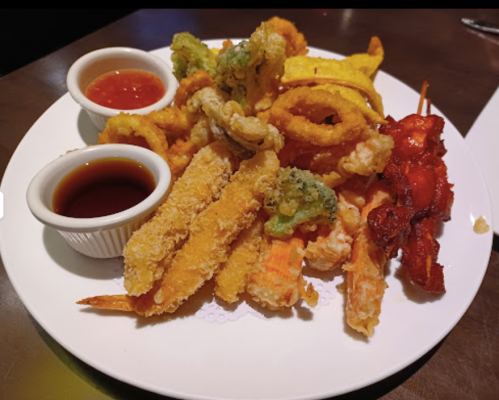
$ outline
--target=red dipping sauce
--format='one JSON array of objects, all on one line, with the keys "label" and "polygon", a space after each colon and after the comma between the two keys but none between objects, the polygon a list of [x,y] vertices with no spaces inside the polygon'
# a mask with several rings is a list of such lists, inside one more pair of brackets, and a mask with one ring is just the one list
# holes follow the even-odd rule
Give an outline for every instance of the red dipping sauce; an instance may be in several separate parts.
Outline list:
[{"label": "red dipping sauce", "polygon": [[140,70],[129,70],[125,69],[111,72],[102,75],[91,82],[87,89],[85,94],[88,99],[102,106],[114,109],[125,110],[131,110],[143,108],[153,104],[162,98],[166,91],[165,86],[159,77],[151,73]]}]

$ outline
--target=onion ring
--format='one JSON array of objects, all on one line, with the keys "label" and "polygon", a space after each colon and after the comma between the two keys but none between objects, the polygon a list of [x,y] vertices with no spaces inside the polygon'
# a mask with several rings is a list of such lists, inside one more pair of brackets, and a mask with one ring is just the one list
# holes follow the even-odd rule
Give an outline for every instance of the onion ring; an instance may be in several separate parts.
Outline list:
[{"label": "onion ring", "polygon": [[[277,127],[288,138],[322,147],[331,146],[354,140],[362,134],[367,124],[365,119],[356,106],[338,94],[322,90],[313,90],[308,87],[299,87],[288,90],[275,101],[270,110],[269,123]],[[333,125],[322,124],[322,120],[334,114],[340,118],[341,122]]]}]

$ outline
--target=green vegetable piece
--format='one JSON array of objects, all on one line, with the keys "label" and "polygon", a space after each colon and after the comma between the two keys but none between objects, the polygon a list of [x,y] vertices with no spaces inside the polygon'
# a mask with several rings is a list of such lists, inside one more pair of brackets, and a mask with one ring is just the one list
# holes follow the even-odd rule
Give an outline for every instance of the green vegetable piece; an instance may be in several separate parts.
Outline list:
[{"label": "green vegetable piece", "polygon": [[197,38],[188,32],[182,32],[174,35],[171,46],[170,47],[173,52],[171,58],[174,68],[174,74],[178,81],[195,72],[199,69],[203,69],[213,77],[216,73],[217,64],[216,60],[216,56],[208,47]]},{"label": "green vegetable piece", "polygon": [[309,171],[289,167],[281,170],[277,179],[277,187],[266,195],[264,207],[271,217],[265,224],[265,232],[269,235],[282,239],[290,237],[298,226],[306,222],[325,223],[330,224],[336,219],[337,203],[335,191],[323,184],[320,178]]},{"label": "green vegetable piece", "polygon": [[238,102],[244,109],[247,92],[245,85],[245,79],[248,73],[248,64],[251,58],[251,51],[249,42],[246,39],[236,45],[232,45],[223,52],[217,56],[217,73],[215,80],[221,89],[232,94],[232,99]]}]

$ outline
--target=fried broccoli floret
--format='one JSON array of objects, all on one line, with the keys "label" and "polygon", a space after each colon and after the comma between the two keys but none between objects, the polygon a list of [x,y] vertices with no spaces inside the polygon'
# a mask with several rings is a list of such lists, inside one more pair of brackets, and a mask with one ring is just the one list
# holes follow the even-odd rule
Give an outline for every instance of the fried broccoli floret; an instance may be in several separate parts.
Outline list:
[{"label": "fried broccoli floret", "polygon": [[248,115],[252,114],[256,111],[268,108],[277,94],[277,90],[284,68],[286,45],[286,40],[280,35],[267,23],[262,23],[250,37],[248,41],[243,41],[228,48],[217,57],[218,66],[215,81],[220,88],[230,94],[231,98],[239,103]]},{"label": "fried broccoli floret", "polygon": [[236,101],[244,108],[245,104],[247,91],[241,80],[245,78],[247,71],[246,69],[251,58],[251,49],[248,41],[244,40],[236,45],[233,45],[228,48],[216,58],[217,62],[217,74],[215,79],[220,88],[226,92],[231,94],[232,99]]},{"label": "fried broccoli floret", "polygon": [[265,224],[265,232],[269,235],[279,238],[285,238],[290,237],[298,226],[304,223],[323,223],[330,224],[336,219],[337,203],[335,191],[323,184],[320,178],[309,171],[289,167],[281,170],[277,179],[277,187],[266,195],[264,207],[271,217]]},{"label": "fried broccoli floret", "polygon": [[189,32],[182,32],[174,35],[171,46],[170,47],[173,52],[171,58],[174,68],[174,74],[178,81],[195,72],[199,69],[203,69],[213,77],[216,73],[217,64],[216,60],[216,56],[207,46]]}]

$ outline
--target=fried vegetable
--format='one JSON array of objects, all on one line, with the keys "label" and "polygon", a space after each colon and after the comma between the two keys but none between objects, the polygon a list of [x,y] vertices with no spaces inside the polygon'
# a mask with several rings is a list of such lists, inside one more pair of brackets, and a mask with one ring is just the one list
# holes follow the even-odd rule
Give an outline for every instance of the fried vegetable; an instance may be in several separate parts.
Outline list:
[{"label": "fried vegetable", "polygon": [[281,239],[290,237],[298,226],[304,223],[314,223],[319,222],[330,224],[336,219],[337,199],[335,192],[323,184],[319,177],[308,171],[288,167],[280,171],[277,181],[277,186],[265,196],[265,210],[272,216],[265,224],[265,234]]},{"label": "fried vegetable", "polygon": [[383,105],[381,97],[374,88],[372,80],[363,72],[344,60],[326,59],[318,57],[297,56],[288,58],[285,63],[285,72],[281,79],[282,84],[287,87],[330,83],[350,87],[359,90],[368,100],[373,110],[377,112],[384,119]]},{"label": "fried vegetable", "polygon": [[173,52],[171,58],[174,68],[174,74],[179,82],[185,77],[194,73],[199,69],[202,69],[212,76],[215,75],[217,66],[216,55],[203,43],[189,32],[182,32],[174,35],[171,46],[170,47]]},{"label": "fried vegetable", "polygon": [[247,91],[245,85],[240,84],[239,80],[246,76],[246,72],[251,56],[251,49],[248,41],[244,40],[239,43],[229,47],[217,57],[217,73],[216,80],[223,91],[231,93],[232,99],[239,103],[243,108],[246,104],[246,99]]},{"label": "fried vegetable", "polygon": [[284,64],[286,57],[286,39],[277,33],[272,26],[266,23],[262,23],[251,36],[249,41],[243,41],[238,44],[229,47],[217,57],[217,73],[215,80],[219,87],[230,95],[232,99],[239,103],[248,116],[256,111],[260,111],[270,107],[277,94],[280,78],[284,72]]}]

